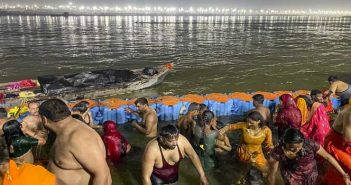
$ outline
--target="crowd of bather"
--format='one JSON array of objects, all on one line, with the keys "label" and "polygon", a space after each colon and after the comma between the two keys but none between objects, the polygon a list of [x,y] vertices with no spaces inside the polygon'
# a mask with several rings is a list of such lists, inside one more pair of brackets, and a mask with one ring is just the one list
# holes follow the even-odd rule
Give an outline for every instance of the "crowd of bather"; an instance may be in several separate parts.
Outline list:
[{"label": "crowd of bather", "polygon": [[[351,85],[339,80],[335,75],[328,78],[331,87],[327,91],[311,90],[309,94],[293,97],[289,94],[280,95],[280,103],[273,110],[263,106],[264,96],[257,93],[252,97],[254,108],[248,112],[240,122],[225,124],[218,120],[215,114],[205,104],[191,103],[187,108],[186,114],[181,116],[176,124],[159,125],[159,131],[157,112],[150,106],[146,98],[138,98],[135,102],[136,110],[125,108],[126,112],[140,117],[141,122],[135,120],[127,123],[146,138],[147,142],[141,161],[142,171],[141,182],[145,185],[178,184],[180,162],[186,158],[190,160],[198,173],[200,184],[205,185],[209,184],[206,175],[206,171],[226,165],[219,161],[234,157],[246,167],[242,177],[236,180],[233,184],[276,184],[278,168],[285,185],[313,185],[317,184],[338,185],[351,185],[350,177],[351,173],[351,105],[349,100],[351,95]],[[29,115],[21,119],[8,116],[6,109],[0,107],[0,164],[1,184],[8,185],[111,185],[112,180],[109,166],[118,165],[128,153],[132,147],[118,129],[117,123],[110,120],[106,121],[100,126],[94,124],[89,108],[89,102],[81,101],[71,109],[63,99],[49,99],[44,101],[28,101]],[[335,94],[341,98],[341,106],[337,109],[333,109],[331,99]],[[240,141],[234,141],[229,137],[231,132],[240,131]]]}]

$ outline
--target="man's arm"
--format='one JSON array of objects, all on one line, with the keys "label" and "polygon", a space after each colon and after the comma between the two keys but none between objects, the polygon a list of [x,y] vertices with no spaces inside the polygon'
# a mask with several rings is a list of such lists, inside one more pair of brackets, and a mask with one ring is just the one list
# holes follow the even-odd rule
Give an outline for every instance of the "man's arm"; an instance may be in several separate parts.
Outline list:
[{"label": "man's arm", "polygon": [[105,158],[106,157],[104,145],[99,137],[94,137],[93,133],[86,133],[82,134],[80,133],[71,137],[72,151],[71,151],[74,156],[84,169],[86,169],[93,177],[93,181],[92,185],[111,185],[112,181],[110,171]]},{"label": "man's arm", "polygon": [[179,136],[179,140],[184,146],[184,151],[186,155],[190,158],[194,166],[199,174],[201,183],[203,185],[208,185],[207,179],[202,166],[200,160],[198,156],[187,139],[184,136],[180,135]]},{"label": "man's arm", "polygon": [[328,93],[326,96],[329,100],[331,100],[331,96],[335,94],[337,87],[337,83],[333,82],[330,86]]},{"label": "man's arm", "polygon": [[143,154],[142,167],[142,179],[143,185],[151,185],[151,181],[150,179],[153,169],[155,163],[155,159],[154,150],[153,152],[151,148],[149,143],[145,149],[144,156]]},{"label": "man's arm", "polygon": [[141,126],[136,123],[134,123],[131,125],[135,128],[141,133],[145,135],[149,135],[151,133],[152,129],[152,127],[155,121],[156,121],[154,116],[150,115],[148,115],[145,121],[145,128]]}]

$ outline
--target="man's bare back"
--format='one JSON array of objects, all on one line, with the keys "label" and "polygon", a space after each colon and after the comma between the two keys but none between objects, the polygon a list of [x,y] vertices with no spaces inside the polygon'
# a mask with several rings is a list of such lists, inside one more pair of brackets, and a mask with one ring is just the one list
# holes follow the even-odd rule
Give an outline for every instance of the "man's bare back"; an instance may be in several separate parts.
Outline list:
[{"label": "man's bare back", "polygon": [[346,140],[349,141],[351,140],[351,107],[349,107],[340,112],[335,121],[332,127],[335,131],[343,135]]},{"label": "man's bare back", "polygon": [[150,138],[152,137],[156,137],[157,135],[157,124],[158,120],[156,111],[152,108],[150,106],[150,110],[143,115],[143,119],[144,121],[145,127],[150,126],[151,128],[149,129],[151,129],[150,133],[145,135],[145,136]]},{"label": "man's bare back", "polygon": [[271,115],[270,111],[267,107],[261,106],[258,107],[253,110],[256,111],[260,113],[264,119],[266,123],[269,123],[270,121]]},{"label": "man's bare back", "polygon": [[[85,155],[89,156],[89,154],[94,153],[99,153],[99,155],[106,156],[104,145],[101,140],[98,134],[92,129],[86,125],[81,123],[73,118],[67,126],[66,126],[64,134],[57,135],[56,139],[52,147],[50,160],[49,162],[48,169],[56,175],[59,182],[64,185],[88,185],[91,179],[90,175],[81,165],[82,161],[79,161],[79,155]],[[98,147],[94,147],[95,151],[89,151],[93,148],[81,148],[85,145],[95,145]],[[86,153],[82,152],[80,151],[85,151],[86,149]]]}]

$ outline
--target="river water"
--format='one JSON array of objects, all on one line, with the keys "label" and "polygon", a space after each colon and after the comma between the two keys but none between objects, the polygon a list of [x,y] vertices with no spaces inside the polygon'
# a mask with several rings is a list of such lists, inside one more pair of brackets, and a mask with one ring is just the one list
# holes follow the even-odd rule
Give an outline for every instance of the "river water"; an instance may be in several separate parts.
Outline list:
[{"label": "river water", "polygon": [[27,78],[35,78],[39,75],[80,72],[86,70],[113,68],[117,69],[126,68],[130,69],[156,65],[167,62],[175,62],[175,69],[162,84],[145,92],[151,94],[171,94],[180,95],[192,92],[198,93],[246,91],[266,91],[306,89],[327,87],[326,79],[331,73],[346,78],[350,77],[351,65],[350,59],[351,41],[351,17],[272,16],[94,16],[81,16],[62,17],[40,16],[0,16],[0,51],[1,77],[0,82],[12,81]]},{"label": "river water", "polygon": [[[132,94],[120,95],[120,97],[163,95],[180,95],[190,93],[230,92],[239,91],[247,92],[256,91],[295,90],[302,89],[327,88],[326,78],[330,75],[335,74],[348,81],[351,69],[351,17],[273,16],[78,16],[62,17],[40,16],[0,16],[0,82],[7,82],[49,74],[59,74],[79,72],[86,70],[105,69],[109,68],[122,69],[127,68],[131,69],[171,62],[175,64],[174,70],[161,85]],[[111,167],[115,184],[140,184],[141,156],[145,143],[139,141],[145,139],[127,126],[120,127],[133,146],[132,152],[117,168]],[[211,184],[225,185],[234,182],[240,175],[243,166],[231,161],[217,169],[208,173]],[[196,172],[189,161],[185,161],[181,166],[180,184],[199,184]]]}]

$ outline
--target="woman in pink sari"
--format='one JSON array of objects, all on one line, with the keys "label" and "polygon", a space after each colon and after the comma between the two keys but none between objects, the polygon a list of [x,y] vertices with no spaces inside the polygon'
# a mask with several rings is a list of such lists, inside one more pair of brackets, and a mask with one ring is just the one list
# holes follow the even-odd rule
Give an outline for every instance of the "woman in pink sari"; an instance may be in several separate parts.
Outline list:
[{"label": "woman in pink sari", "polygon": [[323,96],[321,91],[317,90],[313,90],[312,89],[311,94],[312,99],[314,102],[312,106],[310,116],[306,124],[301,127],[301,131],[305,136],[306,138],[311,139],[322,145],[324,144],[324,140],[326,136],[330,129],[329,118],[325,107],[323,103]]},{"label": "woman in pink sari", "polygon": [[293,98],[290,94],[282,94],[280,98],[280,103],[281,103],[277,116],[275,120],[275,124],[278,128],[278,135],[280,139],[287,128],[300,128],[302,118],[300,110],[298,109],[296,104]]}]

